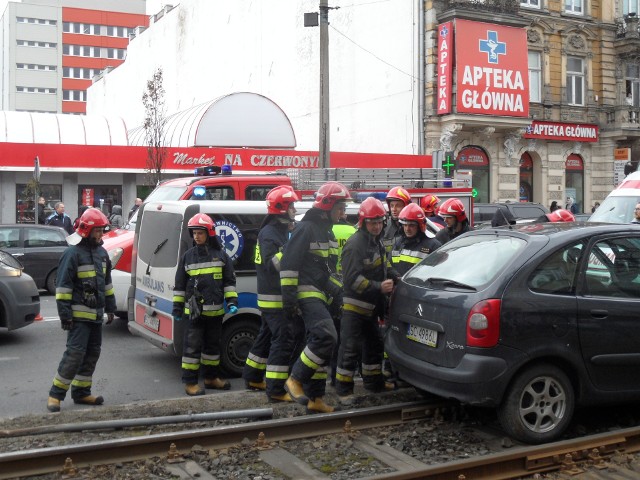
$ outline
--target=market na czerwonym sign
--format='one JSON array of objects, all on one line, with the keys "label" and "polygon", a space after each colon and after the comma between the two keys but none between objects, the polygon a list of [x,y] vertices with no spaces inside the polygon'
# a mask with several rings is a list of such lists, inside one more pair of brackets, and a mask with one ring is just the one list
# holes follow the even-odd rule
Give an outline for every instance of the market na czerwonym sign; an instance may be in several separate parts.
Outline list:
[{"label": "market na czerwonym sign", "polygon": [[562,141],[587,142],[598,142],[598,126],[593,124],[581,124],[563,123],[539,121],[535,121],[527,128],[523,137],[529,139],[540,139]]}]

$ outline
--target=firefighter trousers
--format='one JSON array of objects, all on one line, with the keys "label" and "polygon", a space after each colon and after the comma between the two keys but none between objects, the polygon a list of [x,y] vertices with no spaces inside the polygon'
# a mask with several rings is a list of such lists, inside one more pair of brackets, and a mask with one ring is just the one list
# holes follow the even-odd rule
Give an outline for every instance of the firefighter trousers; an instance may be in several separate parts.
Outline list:
[{"label": "firefighter trousers", "polygon": [[182,364],[182,384],[198,384],[200,365],[202,366],[204,380],[212,380],[221,376],[220,363],[220,341],[223,315],[211,316],[200,316],[195,323],[191,318],[187,320],[187,327],[184,333]]},{"label": "firefighter trousers", "polygon": [[292,367],[291,376],[303,384],[304,393],[310,399],[324,396],[326,388],[327,373],[330,363],[332,354],[337,342],[337,334],[333,321],[326,304],[322,300],[314,298],[298,300],[299,306],[302,312],[302,317],[306,333],[306,345]]},{"label": "firefighter trousers", "polygon": [[91,395],[92,377],[101,352],[102,334],[102,322],[78,321],[74,320],[72,328],[67,333],[66,349],[60,362],[50,390],[49,396],[63,401],[68,390],[71,389],[71,397],[75,400]]},{"label": "firefighter trousers", "polygon": [[381,391],[384,387],[384,378],[382,372],[382,365],[384,346],[382,337],[377,320],[377,314],[364,315],[348,310],[344,310],[342,319],[337,371],[336,376],[336,392],[341,396],[353,393],[354,383],[354,378],[360,357],[362,359],[361,370],[364,385],[366,389],[373,391]]}]

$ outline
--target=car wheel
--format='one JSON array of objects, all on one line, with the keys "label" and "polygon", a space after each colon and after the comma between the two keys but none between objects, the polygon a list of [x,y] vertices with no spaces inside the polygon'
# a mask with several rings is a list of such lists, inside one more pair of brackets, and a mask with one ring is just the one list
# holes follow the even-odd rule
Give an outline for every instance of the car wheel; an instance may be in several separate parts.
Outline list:
[{"label": "car wheel", "polygon": [[48,292],[52,295],[55,295],[56,291],[56,287],[57,269],[55,269],[51,272],[50,272],[46,280],[46,288]]},{"label": "car wheel", "polygon": [[558,438],[566,429],[572,417],[575,405],[575,395],[572,384],[567,376],[561,369],[549,364],[540,364],[527,369],[516,377],[509,388],[498,411],[498,417],[503,428],[507,433],[516,439],[531,444],[536,444],[548,442]]},{"label": "car wheel", "polygon": [[233,377],[237,377],[241,376],[247,356],[258,334],[260,323],[249,318],[236,317],[227,321],[223,324],[223,328],[221,340],[221,365],[226,376]]}]

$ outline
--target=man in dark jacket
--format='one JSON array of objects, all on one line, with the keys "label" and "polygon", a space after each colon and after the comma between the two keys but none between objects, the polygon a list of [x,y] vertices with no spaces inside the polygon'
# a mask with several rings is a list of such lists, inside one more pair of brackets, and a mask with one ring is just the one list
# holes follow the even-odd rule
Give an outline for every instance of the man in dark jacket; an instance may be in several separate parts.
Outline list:
[{"label": "man in dark jacket", "polygon": [[344,302],[336,378],[336,390],[342,402],[348,403],[354,388],[354,378],[360,356],[362,360],[362,375],[365,389],[375,392],[394,389],[394,385],[384,380],[382,365],[384,347],[378,320],[385,312],[385,297],[391,293],[398,275],[391,267],[390,259],[382,241],[385,216],[385,208],[380,200],[370,197],[363,201],[359,209],[358,231],[349,238],[344,247],[341,258],[344,283]]},{"label": "man in dark jacket", "polygon": [[37,223],[40,224],[44,225],[46,222],[46,217],[47,219],[45,212],[46,201],[44,197],[39,197],[38,201],[37,210]]},{"label": "man in dark jacket", "polygon": [[230,314],[237,313],[236,277],[232,262],[216,234],[214,221],[206,214],[198,213],[189,220],[188,229],[196,244],[184,253],[176,271],[173,299],[173,318],[175,322],[186,320],[188,322],[184,338],[182,362],[182,382],[185,386],[185,392],[191,396],[204,394],[204,390],[199,384],[199,371],[202,364],[205,388],[228,390],[231,384],[220,377],[220,339],[222,331],[222,320],[225,312],[224,305],[225,300]]},{"label": "man in dark jacket", "polygon": [[65,212],[65,205],[61,202],[57,202],[55,205],[55,210],[46,220],[46,224],[48,225],[61,227],[70,235],[74,233],[72,222],[69,216]]},{"label": "man in dark jacket", "polygon": [[255,254],[258,301],[262,319],[260,330],[249,352],[243,371],[243,377],[248,390],[266,390],[269,401],[293,401],[283,388],[288,376],[289,368],[296,343],[294,324],[284,316],[280,283],[280,261],[283,249],[290,236],[290,226],[294,222],[296,210],[294,204],[299,199],[291,186],[279,186],[272,189],[266,196],[267,214],[259,231]]},{"label": "man in dark jacket", "polygon": [[294,400],[306,406],[308,411],[328,413],[334,411],[334,407],[328,405],[322,400],[325,393],[327,374],[333,350],[337,341],[337,334],[329,308],[330,304],[335,302],[342,303],[342,284],[331,275],[336,273],[338,244],[331,230],[333,224],[338,222],[346,207],[346,201],[351,200],[350,194],[344,185],[337,182],[327,182],[319,188],[312,207],[297,225],[283,252],[280,275],[284,312],[288,319],[294,322],[299,309],[302,313],[305,329],[307,333],[307,344],[292,368],[290,375],[285,384],[285,389]]},{"label": "man in dark jacket", "polygon": [[470,230],[469,223],[465,210],[464,205],[458,198],[449,198],[439,207],[438,214],[444,219],[447,224],[447,227],[440,230],[436,235],[436,240],[443,244],[469,231]]},{"label": "man in dark jacket", "polygon": [[67,239],[70,244],[61,257],[57,271],[56,288],[56,301],[62,329],[67,331],[67,348],[60,363],[49,393],[47,407],[50,412],[60,412],[60,403],[70,388],[72,398],[76,404],[101,405],[104,400],[102,396],[93,396],[91,392],[92,378],[101,350],[103,313],[107,313],[107,325],[112,322],[116,306],[111,277],[111,264],[106,250],[101,246],[104,229],[108,224],[107,218],[97,209],[90,209],[81,217],[77,232]]},{"label": "man in dark jacket", "polygon": [[413,202],[402,210],[399,216],[399,222],[403,226],[404,236],[398,238],[393,250],[393,255],[392,263],[397,272],[401,276],[435,250],[442,244],[426,229],[426,217],[423,209]]}]

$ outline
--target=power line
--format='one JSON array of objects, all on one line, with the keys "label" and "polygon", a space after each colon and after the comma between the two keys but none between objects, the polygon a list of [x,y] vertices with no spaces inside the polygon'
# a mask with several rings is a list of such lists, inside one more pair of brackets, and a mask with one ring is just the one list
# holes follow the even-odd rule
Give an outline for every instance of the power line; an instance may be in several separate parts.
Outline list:
[{"label": "power line", "polygon": [[418,80],[418,78],[411,74],[404,71],[390,63],[381,58],[369,50],[363,47],[353,40],[341,32],[331,25],[328,26],[337,33],[353,44],[357,47],[369,54],[379,61],[394,69],[403,74],[414,80]]}]

